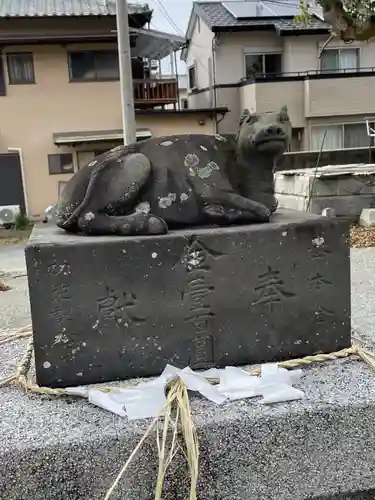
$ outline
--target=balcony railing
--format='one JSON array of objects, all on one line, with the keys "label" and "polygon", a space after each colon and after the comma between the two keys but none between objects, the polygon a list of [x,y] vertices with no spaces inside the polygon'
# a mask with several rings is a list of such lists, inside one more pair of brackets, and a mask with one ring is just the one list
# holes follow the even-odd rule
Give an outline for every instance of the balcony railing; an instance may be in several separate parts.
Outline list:
[{"label": "balcony railing", "polygon": [[274,81],[286,79],[303,79],[304,77],[321,78],[321,77],[325,78],[349,75],[354,76],[367,76],[375,73],[375,67],[363,67],[359,68],[352,68],[332,70],[332,69],[325,70],[325,69],[291,72],[270,72],[266,73],[256,72],[250,77],[242,80],[249,82]]},{"label": "balcony railing", "polygon": [[177,79],[170,78],[172,79],[137,79],[133,80],[134,103],[137,108],[149,108],[171,104],[177,105],[179,92]]}]

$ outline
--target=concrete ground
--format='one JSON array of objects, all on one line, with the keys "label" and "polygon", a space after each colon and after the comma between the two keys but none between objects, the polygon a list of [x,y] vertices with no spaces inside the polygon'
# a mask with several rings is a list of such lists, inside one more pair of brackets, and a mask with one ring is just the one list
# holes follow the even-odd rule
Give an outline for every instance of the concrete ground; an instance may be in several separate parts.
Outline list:
[{"label": "concrete ground", "polygon": [[[375,462],[375,429],[373,425],[375,414],[375,375],[364,363],[353,360],[331,363],[309,369],[300,386],[306,393],[306,400],[265,408],[247,401],[238,401],[218,408],[203,400],[193,399],[192,405],[201,442],[202,457],[201,476],[204,481],[202,498],[213,500],[369,500],[375,498],[373,466]],[[86,401],[61,399],[51,400],[37,396],[26,396],[14,388],[2,388],[0,394],[0,498],[6,500],[100,500],[148,425],[144,422],[129,422],[90,405]],[[6,273],[2,279],[12,287],[10,291],[0,293],[0,330],[7,331],[30,323],[27,284],[22,246],[0,246],[0,272]],[[365,334],[364,338],[375,346],[375,248],[352,249],[352,327]],[[139,500],[152,498],[155,470],[149,466],[157,461],[153,451],[155,442],[150,440],[112,499]],[[25,342],[0,347],[0,377],[11,372],[22,354]],[[186,474],[183,469],[176,471],[177,481],[170,480],[165,500],[188,498],[175,493]],[[253,478],[249,478],[249,470],[253,471]]]}]

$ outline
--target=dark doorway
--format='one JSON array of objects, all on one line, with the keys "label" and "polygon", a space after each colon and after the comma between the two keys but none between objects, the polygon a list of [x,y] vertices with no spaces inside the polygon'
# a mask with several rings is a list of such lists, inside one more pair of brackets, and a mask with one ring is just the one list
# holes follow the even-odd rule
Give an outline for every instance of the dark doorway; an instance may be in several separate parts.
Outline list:
[{"label": "dark doorway", "polygon": [[0,206],[9,205],[19,205],[20,207],[21,213],[25,214],[25,202],[22,179],[20,160],[18,153],[6,153],[4,154],[0,154]]}]

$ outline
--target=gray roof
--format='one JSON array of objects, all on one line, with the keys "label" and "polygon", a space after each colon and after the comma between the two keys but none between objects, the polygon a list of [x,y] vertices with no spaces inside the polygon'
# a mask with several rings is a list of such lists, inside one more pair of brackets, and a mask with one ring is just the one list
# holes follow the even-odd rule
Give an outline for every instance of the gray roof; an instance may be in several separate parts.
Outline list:
[{"label": "gray roof", "polygon": [[257,27],[265,29],[266,28],[274,29],[280,33],[284,31],[300,31],[320,30],[323,32],[327,32],[329,28],[328,24],[315,17],[309,25],[302,25],[294,23],[292,17],[281,17],[238,19],[229,12],[221,2],[194,2],[193,9],[198,16],[203,20],[212,31],[223,29],[241,29],[246,30],[246,28],[253,29]]},{"label": "gray roof", "polygon": [[[52,17],[75,16],[114,16],[116,13],[116,4],[115,0],[0,0],[0,17]],[[129,13],[132,14],[149,10],[148,6],[144,5],[130,3],[128,6]]]}]

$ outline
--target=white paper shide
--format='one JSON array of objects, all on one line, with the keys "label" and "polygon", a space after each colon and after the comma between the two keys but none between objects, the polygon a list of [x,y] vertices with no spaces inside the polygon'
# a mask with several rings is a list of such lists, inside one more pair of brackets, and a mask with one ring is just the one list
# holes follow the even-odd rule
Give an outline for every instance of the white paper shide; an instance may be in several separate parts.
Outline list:
[{"label": "white paper shide", "polygon": [[[275,362],[261,365],[261,373],[259,377],[250,375],[245,371],[236,367],[227,367],[221,370],[211,369],[204,372],[194,372],[189,366],[181,370],[168,364],[163,373],[157,378],[151,381],[141,383],[135,387],[115,388],[109,392],[104,392],[96,388],[83,388],[79,387],[68,389],[68,394],[85,397],[93,404],[122,417],[126,417],[130,420],[149,418],[154,418],[160,414],[166,403],[165,389],[168,383],[175,379],[181,379],[190,391],[196,392],[217,405],[221,405],[227,401],[258,397],[262,397],[260,404],[280,403],[304,398],[304,392],[292,386],[302,377],[302,370],[289,371],[281,367]],[[220,384],[212,385],[208,379],[217,378]]]}]

